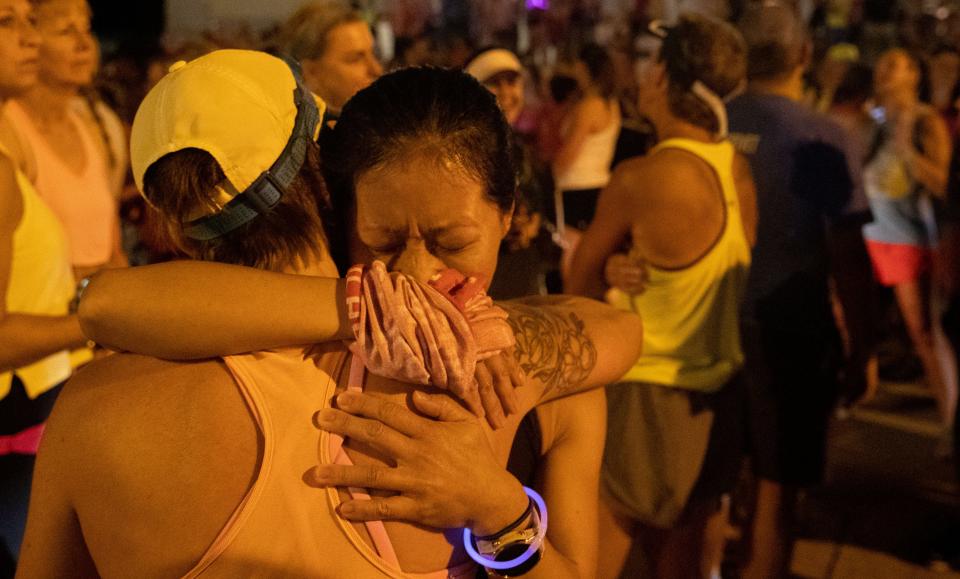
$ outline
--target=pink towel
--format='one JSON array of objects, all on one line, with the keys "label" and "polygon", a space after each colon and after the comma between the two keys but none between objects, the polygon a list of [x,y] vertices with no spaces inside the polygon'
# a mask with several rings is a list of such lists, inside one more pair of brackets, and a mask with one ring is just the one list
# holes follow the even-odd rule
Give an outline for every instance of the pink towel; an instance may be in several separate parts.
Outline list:
[{"label": "pink towel", "polygon": [[382,262],[376,261],[367,268],[355,265],[347,275],[347,304],[356,340],[350,346],[350,350],[362,359],[368,370],[376,374],[411,383],[428,384],[451,391],[475,409],[480,405],[474,373],[477,361],[496,354],[514,344],[513,335],[506,321],[508,313],[493,304],[476,278],[468,278],[452,270],[445,271],[427,286],[399,273],[389,273]]}]

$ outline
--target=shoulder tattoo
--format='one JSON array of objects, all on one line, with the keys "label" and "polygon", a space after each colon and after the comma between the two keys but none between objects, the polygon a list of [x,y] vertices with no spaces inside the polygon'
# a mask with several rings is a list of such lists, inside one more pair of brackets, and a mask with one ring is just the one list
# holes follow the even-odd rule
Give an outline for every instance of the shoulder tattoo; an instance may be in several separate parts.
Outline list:
[{"label": "shoulder tattoo", "polygon": [[541,381],[550,389],[563,393],[582,384],[596,365],[597,353],[595,345],[586,334],[584,321],[574,312],[560,313],[518,304],[510,304],[508,321],[516,337],[514,356],[524,373]]}]

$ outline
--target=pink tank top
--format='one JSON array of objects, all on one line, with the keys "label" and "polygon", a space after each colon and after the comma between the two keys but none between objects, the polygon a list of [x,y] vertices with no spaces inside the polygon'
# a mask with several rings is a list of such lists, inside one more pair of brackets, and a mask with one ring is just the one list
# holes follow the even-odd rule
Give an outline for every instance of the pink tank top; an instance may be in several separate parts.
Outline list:
[{"label": "pink tank top", "polygon": [[111,258],[118,219],[117,202],[111,192],[107,164],[88,129],[74,110],[67,111],[69,122],[73,123],[80,136],[80,142],[75,144],[83,149],[87,164],[80,173],[76,173],[58,157],[19,102],[9,101],[5,110],[8,118],[20,135],[27,141],[34,152],[37,164],[36,190],[61,221],[68,237],[72,265],[82,267],[97,266],[105,263]]},{"label": "pink tank top", "polygon": [[[307,485],[302,478],[317,463],[342,462],[342,440],[317,430],[313,422],[314,412],[330,405],[337,388],[335,377],[340,375],[349,356],[342,351],[322,354],[301,349],[286,349],[223,358],[238,386],[262,437],[263,454],[257,476],[247,494],[198,563],[185,577],[222,577],[226,578],[269,577],[436,579],[464,579],[475,576],[476,568],[472,563],[432,573],[407,573],[401,570],[382,524],[367,527],[376,546],[368,545],[350,522],[338,517],[336,510],[340,503],[339,493],[334,489],[321,490]],[[363,375],[355,369],[351,374],[356,378]],[[359,378],[351,387],[360,388]]]}]

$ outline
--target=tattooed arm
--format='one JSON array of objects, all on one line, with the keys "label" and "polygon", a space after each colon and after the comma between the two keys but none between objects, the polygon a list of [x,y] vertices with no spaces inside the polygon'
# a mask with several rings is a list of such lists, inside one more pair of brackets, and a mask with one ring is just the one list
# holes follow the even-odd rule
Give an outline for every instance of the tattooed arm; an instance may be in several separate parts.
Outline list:
[{"label": "tattooed arm", "polygon": [[620,311],[591,299],[566,296],[544,296],[509,301],[500,304],[510,315],[508,320],[517,336],[514,356],[525,374],[543,387],[542,402],[583,391],[614,382],[622,377],[639,356],[642,340],[642,326],[640,318],[633,313]]}]

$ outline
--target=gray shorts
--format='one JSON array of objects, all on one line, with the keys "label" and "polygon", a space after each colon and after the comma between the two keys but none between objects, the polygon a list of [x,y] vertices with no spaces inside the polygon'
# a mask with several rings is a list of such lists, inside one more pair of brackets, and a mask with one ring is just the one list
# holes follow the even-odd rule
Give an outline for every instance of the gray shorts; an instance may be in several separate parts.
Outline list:
[{"label": "gray shorts", "polygon": [[630,519],[652,526],[668,528],[680,521],[690,505],[697,502],[715,500],[733,489],[739,473],[744,445],[744,406],[742,386],[738,375],[715,393],[705,393],[646,383],[619,383],[607,387],[608,407],[608,433],[602,468],[603,490],[614,502],[613,508]]}]

